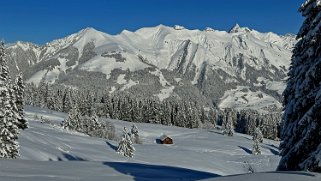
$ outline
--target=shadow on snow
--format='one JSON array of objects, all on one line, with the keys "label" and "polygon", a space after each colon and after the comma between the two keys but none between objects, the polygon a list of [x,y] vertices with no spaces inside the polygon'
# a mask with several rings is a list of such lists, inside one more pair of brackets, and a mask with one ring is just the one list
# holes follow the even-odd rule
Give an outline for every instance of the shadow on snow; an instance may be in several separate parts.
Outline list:
[{"label": "shadow on snow", "polygon": [[237,146],[240,148],[246,152],[246,153],[251,154],[252,154],[252,150],[248,149],[248,148],[241,146]]},{"label": "shadow on snow", "polygon": [[[88,161],[80,157],[64,152],[62,152],[63,158],[59,157],[57,157],[57,161]],[[48,161],[55,161],[51,159],[50,157]]]},{"label": "shadow on snow", "polygon": [[267,146],[262,146],[263,148],[268,149],[269,149],[271,153],[275,155],[279,155],[279,151],[276,149],[271,148]]},{"label": "shadow on snow", "polygon": [[[183,168],[169,166],[151,165],[138,163],[118,162],[102,162],[102,164],[108,167],[112,168],[122,174],[132,176],[135,181],[164,180],[175,180],[184,181],[182,180],[194,181],[206,179],[210,178],[219,177],[220,175],[212,173],[194,170]],[[68,153],[62,152],[63,158],[58,157],[57,161],[87,161],[82,158]],[[116,149],[116,147],[110,143],[106,142],[111,148]],[[54,160],[49,159],[50,162]]]},{"label": "shadow on snow", "polygon": [[107,141],[106,142],[107,146],[108,146],[112,149],[116,151],[117,151],[117,149],[118,147],[114,145]]},{"label": "shadow on snow", "polygon": [[211,173],[199,171],[183,168],[167,166],[151,165],[137,163],[117,162],[104,162],[103,164],[116,170],[117,171],[126,175],[131,175],[135,181],[139,181],[160,180],[180,180],[178,181],[186,180],[193,181],[211,178],[221,176],[213,173]]}]

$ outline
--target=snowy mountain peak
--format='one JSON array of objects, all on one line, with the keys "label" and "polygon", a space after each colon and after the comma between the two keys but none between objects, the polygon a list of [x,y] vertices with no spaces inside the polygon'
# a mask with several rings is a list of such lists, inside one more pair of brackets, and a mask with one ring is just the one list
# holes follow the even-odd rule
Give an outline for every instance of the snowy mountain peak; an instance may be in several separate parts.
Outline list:
[{"label": "snowy mountain peak", "polygon": [[166,26],[162,24],[159,25],[154,27],[147,27],[141,28],[135,31],[136,34],[147,39],[150,38],[155,38],[164,34],[167,34],[172,32],[173,30],[173,28],[168,26]]},{"label": "snowy mountain peak", "polygon": [[96,29],[91,27],[87,27],[87,28],[80,30],[77,34],[81,36],[93,36],[91,35],[103,36],[107,35],[106,33],[96,30]]},{"label": "snowy mountain peak", "polygon": [[79,41],[80,39],[84,39],[84,41],[89,42],[93,42],[100,41],[102,39],[106,39],[106,38],[111,35],[109,35],[103,32],[97,30],[91,27],[90,27],[83,29],[78,32],[77,35],[77,40]]},{"label": "snowy mountain peak", "polygon": [[13,48],[18,48],[18,47],[22,49],[23,51],[27,51],[31,49],[37,48],[38,46],[34,44],[29,42],[17,41],[16,43],[8,45],[7,47],[12,49]]},{"label": "snowy mountain peak", "polygon": [[246,27],[242,27],[238,24],[234,25],[230,30],[229,33],[235,33],[246,32],[250,32],[251,30],[250,29]]},{"label": "snowy mountain peak", "polygon": [[185,27],[180,25],[175,25],[174,28],[176,30],[181,30],[185,29]]},{"label": "snowy mountain peak", "polygon": [[204,31],[208,32],[212,32],[216,30],[212,29],[214,28],[206,27]]}]

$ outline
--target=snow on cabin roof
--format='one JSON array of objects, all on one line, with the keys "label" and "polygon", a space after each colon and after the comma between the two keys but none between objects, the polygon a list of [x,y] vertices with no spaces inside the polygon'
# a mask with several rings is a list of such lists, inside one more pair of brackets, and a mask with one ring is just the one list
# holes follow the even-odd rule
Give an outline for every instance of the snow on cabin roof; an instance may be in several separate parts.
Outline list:
[{"label": "snow on cabin roof", "polygon": [[161,135],[159,139],[162,141],[163,141],[167,138],[173,139],[172,138],[166,135],[162,135],[162,137]]}]

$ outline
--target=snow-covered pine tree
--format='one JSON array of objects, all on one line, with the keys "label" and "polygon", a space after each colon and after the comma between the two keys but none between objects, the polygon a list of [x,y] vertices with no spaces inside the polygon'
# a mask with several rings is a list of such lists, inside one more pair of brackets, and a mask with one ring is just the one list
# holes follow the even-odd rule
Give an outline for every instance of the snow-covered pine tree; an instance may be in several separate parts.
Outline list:
[{"label": "snow-covered pine tree", "polygon": [[160,124],[161,124],[161,119],[163,115],[163,110],[161,108],[161,104],[157,102],[154,102],[152,110],[154,115],[154,119],[155,123]]},{"label": "snow-covered pine tree", "polygon": [[54,97],[53,95],[54,99],[53,97],[54,101],[53,99],[54,105],[54,110],[58,111],[62,111],[63,103],[61,97],[63,96],[62,91],[61,89],[57,88],[56,88],[57,90],[55,92]]},{"label": "snow-covered pine tree", "polygon": [[41,79],[40,83],[39,83],[38,87],[39,93],[38,91],[39,103],[40,105],[39,106],[43,108],[47,108],[47,103],[49,94],[48,93],[49,86],[48,83],[46,83],[44,79]]},{"label": "snow-covered pine tree", "polygon": [[89,135],[92,136],[97,136],[97,130],[101,129],[101,124],[98,120],[98,118],[94,110],[92,114],[93,115],[89,118],[89,122],[86,123],[87,130],[83,130]]},{"label": "snow-covered pine tree", "polygon": [[84,115],[86,115],[90,117],[92,117],[94,115],[95,111],[94,96],[92,91],[88,91],[85,104],[85,111]]},{"label": "snow-covered pine tree", "polygon": [[17,126],[18,121],[17,121],[16,117],[13,113],[10,103],[10,96],[8,92],[3,89],[0,91],[2,92],[1,99],[2,106],[0,112],[0,157],[3,158],[15,158],[19,157],[19,145],[17,141],[19,132],[19,128]]},{"label": "snow-covered pine tree", "polygon": [[79,129],[80,115],[79,111],[78,110],[77,106],[74,106],[70,111],[68,116],[62,123],[63,128],[71,130],[77,130]]},{"label": "snow-covered pine tree", "polygon": [[253,145],[252,154],[256,155],[260,155],[261,153],[260,144],[259,146],[260,143],[258,139],[254,139],[253,142],[254,142]]},{"label": "snow-covered pine tree", "polygon": [[143,122],[143,118],[144,119],[142,108],[143,110],[143,105],[142,101],[137,101],[136,105],[137,106],[133,107],[133,118],[134,118],[133,122]]},{"label": "snow-covered pine tree", "polygon": [[56,99],[55,96],[56,92],[48,85],[48,94],[46,107],[51,110],[54,110],[56,105],[56,101],[55,103]]},{"label": "snow-covered pine tree", "polygon": [[124,128],[121,140],[120,141],[117,149],[117,153],[118,153],[126,157],[133,157],[134,155],[135,148],[134,147],[129,135],[126,127],[124,127]]},{"label": "snow-covered pine tree", "polygon": [[234,125],[233,120],[231,116],[231,113],[230,112],[226,112],[225,122],[222,124],[225,124],[221,126],[223,126],[223,134],[227,134],[229,136],[233,136],[234,132]]},{"label": "snow-covered pine tree", "polygon": [[62,108],[63,112],[69,112],[70,110],[71,108],[72,110],[72,104],[73,104],[71,96],[72,92],[72,90],[70,89],[66,89],[64,93],[63,99],[62,102]]},{"label": "snow-covered pine tree", "polygon": [[253,134],[253,140],[258,140],[259,143],[263,143],[263,136],[261,131],[259,127],[256,127],[256,128]]},{"label": "snow-covered pine tree", "polygon": [[253,139],[252,137],[254,144],[253,142],[253,146],[252,153],[256,155],[261,154],[260,146],[260,142],[261,144],[263,141],[263,136],[261,131],[259,127],[257,127],[254,132],[253,135]]},{"label": "snow-covered pine tree", "polygon": [[16,86],[14,84],[10,84],[8,85],[9,87],[9,101],[12,114],[12,116],[13,116],[18,127],[19,129],[19,122],[17,122],[21,119],[16,103],[16,90],[15,92]]},{"label": "snow-covered pine tree", "polygon": [[216,119],[217,115],[216,110],[215,110],[212,108],[211,107],[208,114],[209,116],[208,115],[211,125],[212,123],[214,128],[216,125],[216,121],[217,117]]},{"label": "snow-covered pine tree", "polygon": [[0,158],[15,158],[19,157],[19,145],[17,141],[19,132],[19,130],[17,126],[18,122],[17,118],[12,109],[12,104],[10,92],[11,92],[9,84],[10,77],[9,75],[7,63],[5,57],[4,45],[2,41],[0,44]]},{"label": "snow-covered pine tree", "polygon": [[229,116],[228,118],[226,130],[226,134],[229,136],[233,136],[234,134],[234,126],[232,117]]},{"label": "snow-covered pine tree", "polygon": [[28,123],[26,119],[24,117],[24,111],[23,113],[24,107],[24,88],[25,88],[24,83],[21,72],[16,78],[15,80],[15,84],[14,88],[16,97],[16,101],[15,101],[18,111],[19,116],[18,123],[18,127],[21,129],[26,129],[28,127]]},{"label": "snow-covered pine tree", "polygon": [[284,96],[284,104],[285,108],[283,117],[284,121],[284,126],[281,135],[282,141],[280,145],[282,158],[279,163],[278,170],[306,170],[318,172],[321,172],[321,114],[321,29],[321,0],[307,0],[300,8],[299,10],[305,18],[305,20],[297,36],[299,40],[293,51],[291,67],[288,74],[289,78],[287,82],[287,86],[283,94]]},{"label": "snow-covered pine tree", "polygon": [[141,144],[141,141],[139,137],[139,131],[136,125],[134,125],[136,124],[132,125],[131,132],[132,141],[136,144]]},{"label": "snow-covered pine tree", "polygon": [[200,115],[198,115],[200,119],[200,121],[203,125],[204,124],[208,121],[209,117],[209,116],[206,112],[204,107],[198,106],[199,111],[198,114]]},{"label": "snow-covered pine tree", "polygon": [[168,126],[172,124],[171,121],[171,116],[172,106],[169,101],[163,101],[162,107],[163,111],[163,115],[161,123],[164,125],[168,125]]}]

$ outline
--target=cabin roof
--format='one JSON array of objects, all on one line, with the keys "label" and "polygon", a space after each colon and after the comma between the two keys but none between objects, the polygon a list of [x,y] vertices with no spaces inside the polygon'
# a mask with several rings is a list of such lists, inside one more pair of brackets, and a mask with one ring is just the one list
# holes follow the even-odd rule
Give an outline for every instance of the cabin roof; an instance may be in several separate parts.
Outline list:
[{"label": "cabin roof", "polygon": [[163,135],[159,138],[162,142],[163,141],[167,138],[173,139],[167,135]]}]

